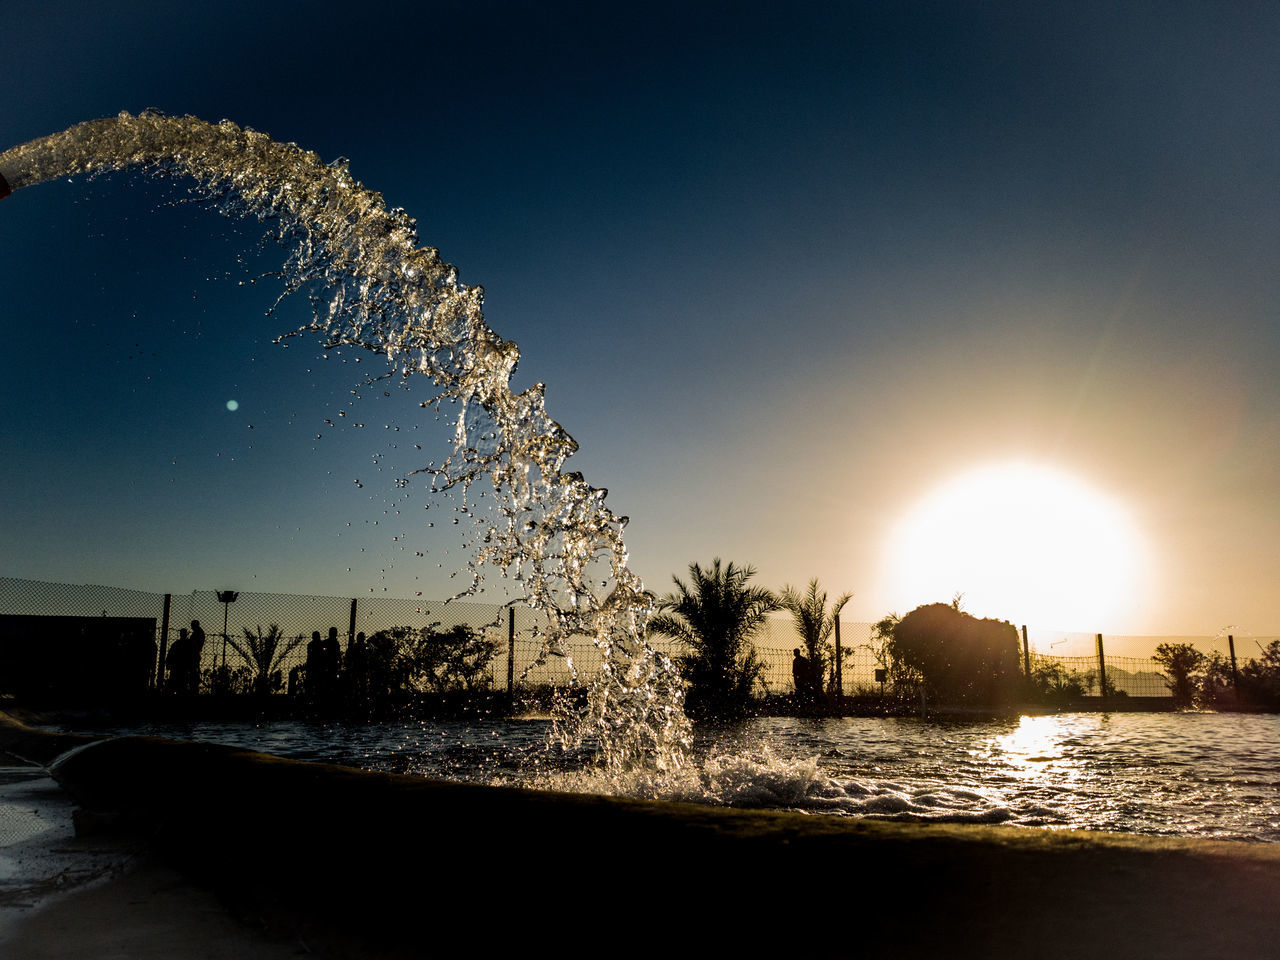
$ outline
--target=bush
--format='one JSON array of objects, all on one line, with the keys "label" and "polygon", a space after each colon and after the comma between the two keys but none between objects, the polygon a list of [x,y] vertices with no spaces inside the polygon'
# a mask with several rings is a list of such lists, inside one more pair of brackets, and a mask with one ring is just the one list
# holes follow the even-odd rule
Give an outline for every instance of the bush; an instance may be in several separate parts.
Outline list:
[{"label": "bush", "polygon": [[1247,662],[1239,671],[1239,688],[1240,698],[1246,702],[1270,707],[1274,709],[1280,708],[1280,640],[1272,640],[1262,651],[1261,657]]},{"label": "bush", "polygon": [[1162,643],[1157,646],[1152,659],[1161,665],[1168,674],[1167,684],[1176,703],[1182,706],[1190,706],[1194,701],[1208,658],[1189,643]]},{"label": "bush", "polygon": [[1038,658],[1033,666],[1030,679],[1033,690],[1038,699],[1060,705],[1085,696],[1092,687],[1094,680],[1094,671],[1085,671],[1069,670],[1058,662],[1042,658]]},{"label": "bush", "polygon": [[917,672],[930,696],[947,703],[969,703],[992,705],[1010,701],[1016,693],[1020,676],[1018,638],[1016,627],[1005,621],[976,618],[959,610],[956,604],[935,603],[917,608],[893,625],[887,652],[901,669]]},{"label": "bush", "polygon": [[366,640],[363,669],[365,674],[359,685],[377,700],[392,695],[420,692],[443,693],[457,691],[474,692],[487,689],[491,683],[488,667],[500,647],[499,641],[487,638],[465,625],[460,624],[442,632],[432,628],[394,627],[376,632]]},{"label": "bush", "polygon": [[1208,705],[1229,705],[1238,703],[1256,707],[1280,709],[1280,640],[1272,640],[1258,658],[1244,661],[1233,676],[1230,660],[1222,653],[1216,652],[1206,658],[1200,671],[1198,700]]},{"label": "bush", "polygon": [[500,642],[476,633],[470,626],[459,624],[446,631],[423,630],[415,640],[410,656],[417,687],[439,693],[455,691],[476,692],[490,688],[492,680],[487,667],[499,651]]}]

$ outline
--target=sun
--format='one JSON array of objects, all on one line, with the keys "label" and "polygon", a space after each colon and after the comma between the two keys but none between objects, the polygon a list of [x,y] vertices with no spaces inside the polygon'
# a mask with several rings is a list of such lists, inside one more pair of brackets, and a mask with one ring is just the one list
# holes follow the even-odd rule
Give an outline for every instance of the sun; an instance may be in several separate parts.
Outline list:
[{"label": "sun", "polygon": [[1142,538],[1124,506],[1071,474],[1046,465],[1026,462],[1005,462],[981,466],[947,480],[915,504],[892,530],[888,547],[892,596],[903,612],[925,603],[949,600],[963,593],[963,608],[976,615],[997,617],[1040,629],[1110,632],[1131,621],[1142,591],[1145,569]]}]

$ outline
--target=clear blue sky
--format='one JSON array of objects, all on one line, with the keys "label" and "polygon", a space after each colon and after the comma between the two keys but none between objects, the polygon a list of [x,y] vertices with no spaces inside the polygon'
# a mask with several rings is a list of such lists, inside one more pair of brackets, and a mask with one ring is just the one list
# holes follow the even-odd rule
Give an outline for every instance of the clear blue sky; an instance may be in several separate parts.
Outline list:
[{"label": "clear blue sky", "polygon": [[[420,237],[484,289],[490,326],[522,347],[518,383],[547,382],[548,409],[582,445],[574,464],[627,516],[632,565],[658,593],[691,561],[751,563],[769,587],[809,580],[856,593],[847,615],[862,620],[970,590],[976,572],[962,559],[944,596],[923,593],[893,568],[889,541],[922,497],[971,467],[1017,459],[1067,472],[1123,508],[1140,540],[1144,576],[1112,618],[1040,625],[1107,632],[1208,634],[1231,622],[1260,635],[1280,633],[1280,56],[1280,8],[1271,3],[923,3],[570,5],[495,3],[85,3],[9,0],[0,46],[0,149],[96,117],[151,107],[244,124],[350,164],[354,175],[418,218]],[[0,574],[179,591],[220,587],[342,594],[445,594],[458,550],[393,479],[443,451],[449,433],[404,396],[349,398],[374,359],[318,358],[316,344],[271,344],[306,315],[304,302],[264,317],[276,294],[271,281],[240,285],[283,259],[254,229],[179,203],[184,191],[133,175],[25,189],[0,205],[0,401]],[[1071,594],[1070,570],[1050,569],[1057,544],[1009,544]],[[974,613],[1034,620],[1013,597]]]}]

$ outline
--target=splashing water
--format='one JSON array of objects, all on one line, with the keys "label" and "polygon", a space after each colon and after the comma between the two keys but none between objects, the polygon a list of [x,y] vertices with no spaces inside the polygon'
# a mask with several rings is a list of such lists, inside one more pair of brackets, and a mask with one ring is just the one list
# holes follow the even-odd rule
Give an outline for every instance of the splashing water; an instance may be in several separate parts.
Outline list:
[{"label": "splashing water", "polygon": [[644,766],[666,774],[680,768],[691,730],[682,710],[683,686],[671,661],[648,646],[643,629],[654,602],[628,564],[621,531],[626,521],[605,506],[605,493],[564,467],[578,445],[545,411],[542,383],[516,395],[509,385],[520,355],[514,342],[501,340],[487,325],[482,314],[483,288],[459,283],[457,270],[430,247],[418,247],[415,221],[401,209],[386,210],[382,197],[353,179],[343,162],[328,165],[313,153],[225,120],[217,124],[148,112],[83,123],[0,154],[0,195],[50,179],[134,167],[196,181],[192,191],[227,215],[256,218],[278,234],[289,250],[282,295],[305,291],[313,303],[311,323],[278,339],[313,332],[329,347],[348,345],[379,352],[391,366],[388,376],[426,375],[440,392],[421,406],[457,405],[452,454],[442,463],[414,471],[429,476],[432,490],[462,490],[487,477],[497,501],[497,520],[488,524],[468,565],[474,591],[484,566],[518,580],[527,603],[547,616],[540,659],[566,655],[570,635],[590,635],[603,656],[601,669],[588,685],[587,706],[558,731],[567,746],[576,747],[588,736],[598,742],[605,767],[613,773]]}]

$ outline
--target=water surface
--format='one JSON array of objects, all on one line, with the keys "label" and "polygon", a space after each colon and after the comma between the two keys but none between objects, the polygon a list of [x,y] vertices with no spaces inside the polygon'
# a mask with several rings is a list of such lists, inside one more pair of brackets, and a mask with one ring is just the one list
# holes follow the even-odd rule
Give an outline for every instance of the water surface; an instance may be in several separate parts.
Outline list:
[{"label": "water surface", "polygon": [[1082,828],[1134,833],[1280,842],[1280,716],[1199,713],[1110,715],[1089,713],[960,722],[912,718],[760,719],[698,730],[687,768],[676,775],[618,776],[592,763],[590,744],[572,755],[550,744],[550,723],[541,719],[360,724],[271,723],[152,726],[133,731],[244,746],[280,755],[432,777],[802,811],[833,815],[961,822],[1006,823],[1038,828]]}]

